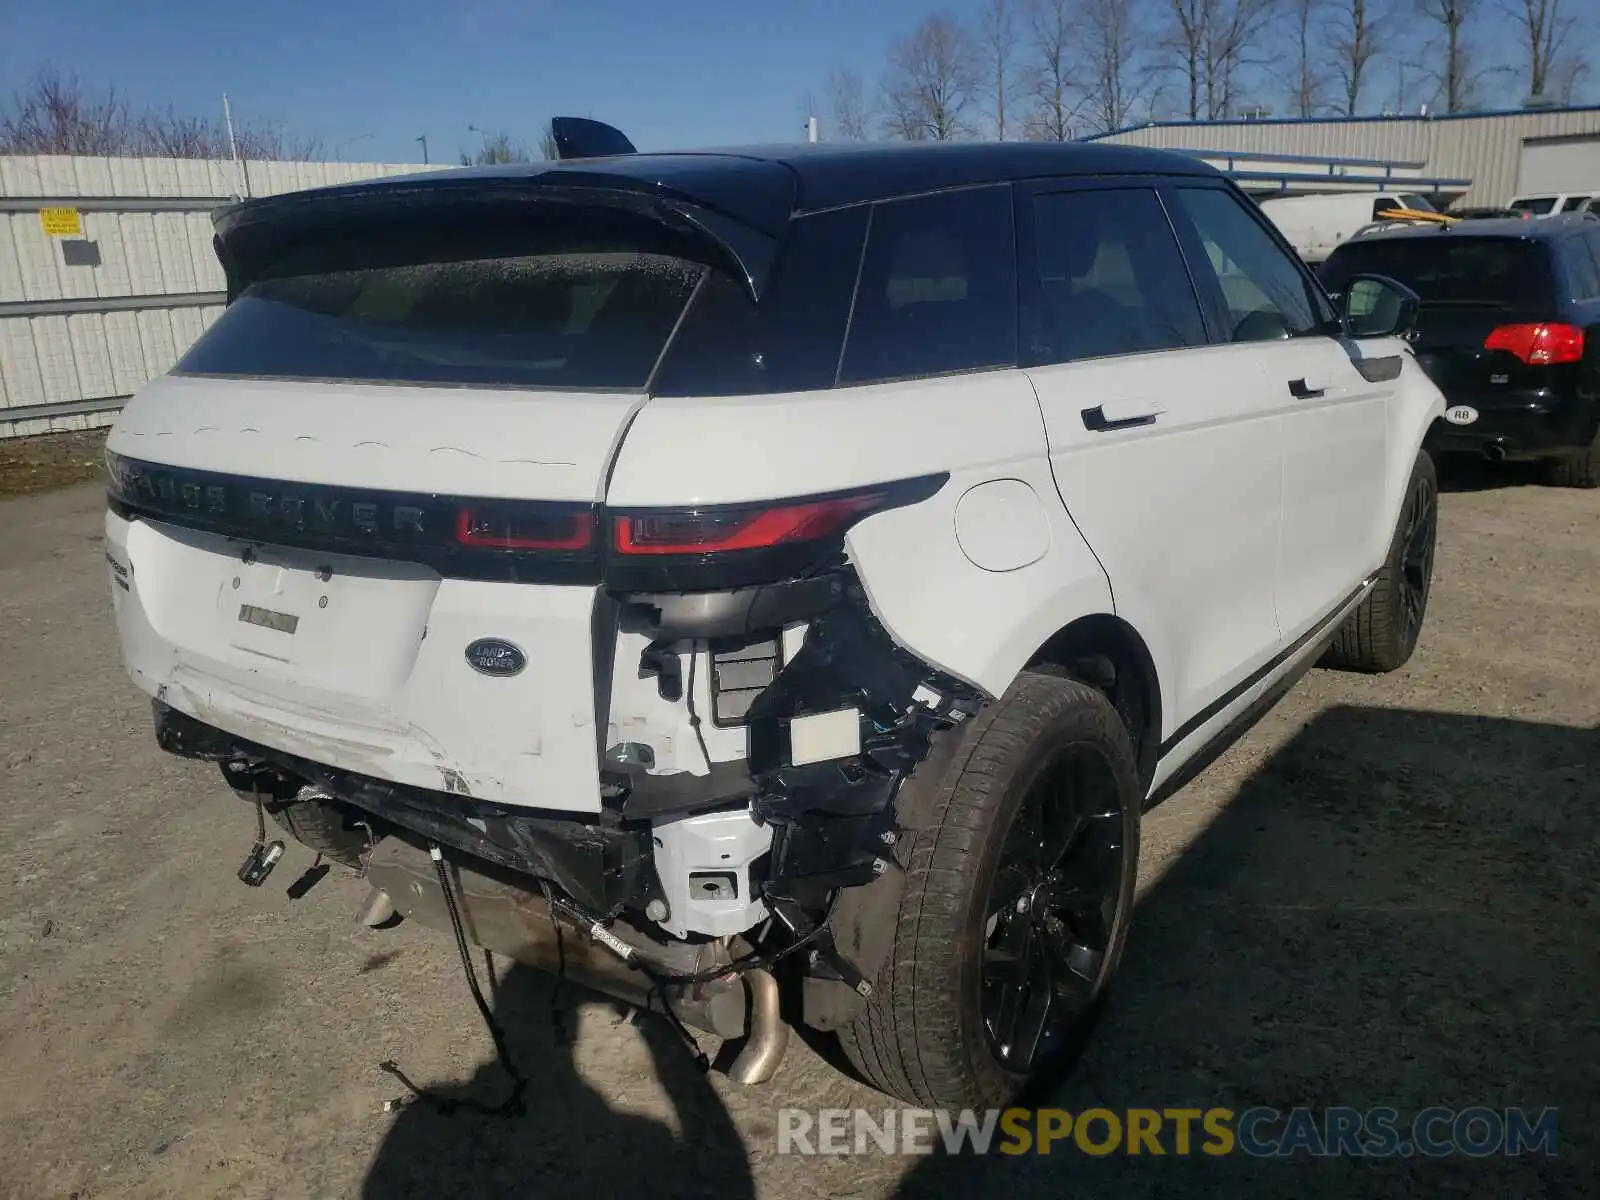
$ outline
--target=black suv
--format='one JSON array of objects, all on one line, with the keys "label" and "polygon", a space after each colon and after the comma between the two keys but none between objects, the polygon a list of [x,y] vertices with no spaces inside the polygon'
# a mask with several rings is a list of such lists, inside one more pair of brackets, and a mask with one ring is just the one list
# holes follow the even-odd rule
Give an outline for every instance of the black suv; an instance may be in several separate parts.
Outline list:
[{"label": "black suv", "polygon": [[1552,484],[1594,488],[1600,479],[1596,442],[1600,429],[1600,221],[1590,216],[1561,216],[1538,220],[1477,221],[1453,226],[1381,230],[1343,244],[1326,261],[1319,272],[1330,293],[1340,294],[1354,275],[1381,274],[1405,283],[1421,297],[1420,315],[1411,336],[1420,362],[1448,399],[1447,414],[1430,433],[1430,447],[1437,452],[1475,452],[1493,459],[1547,460]]}]

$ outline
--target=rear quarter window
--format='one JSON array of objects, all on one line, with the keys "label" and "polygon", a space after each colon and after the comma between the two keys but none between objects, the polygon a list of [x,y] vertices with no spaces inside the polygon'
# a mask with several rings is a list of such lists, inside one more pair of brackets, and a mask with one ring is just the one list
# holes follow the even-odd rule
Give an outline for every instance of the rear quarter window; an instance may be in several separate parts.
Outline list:
[{"label": "rear quarter window", "polygon": [[861,383],[1015,365],[1017,350],[1017,308],[1012,203],[1010,186],[992,186],[874,204],[838,382]]},{"label": "rear quarter window", "polygon": [[757,305],[741,284],[719,270],[711,273],[670,346],[651,390],[658,395],[724,396],[810,390],[833,387],[837,373],[868,219],[868,208],[861,206],[797,218],[791,222],[770,281]]}]

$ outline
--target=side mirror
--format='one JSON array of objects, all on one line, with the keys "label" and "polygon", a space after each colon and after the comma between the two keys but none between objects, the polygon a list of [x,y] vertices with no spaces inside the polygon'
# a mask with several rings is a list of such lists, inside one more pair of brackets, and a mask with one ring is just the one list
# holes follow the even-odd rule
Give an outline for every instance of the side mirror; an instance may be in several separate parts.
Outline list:
[{"label": "side mirror", "polygon": [[1414,291],[1390,277],[1372,274],[1351,276],[1338,299],[1341,323],[1346,336],[1354,339],[1400,336],[1415,328],[1421,301]]}]

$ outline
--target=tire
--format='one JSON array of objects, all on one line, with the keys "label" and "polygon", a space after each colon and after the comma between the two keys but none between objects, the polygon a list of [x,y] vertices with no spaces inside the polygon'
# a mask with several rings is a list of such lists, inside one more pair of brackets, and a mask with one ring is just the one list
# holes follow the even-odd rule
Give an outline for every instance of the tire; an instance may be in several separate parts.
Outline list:
[{"label": "tire", "polygon": [[[1091,1030],[1126,942],[1136,874],[1142,801],[1131,737],[1103,693],[1068,677],[1029,671],[967,729],[948,765],[925,791],[927,808],[896,846],[906,876],[892,948],[858,1017],[839,1034],[844,1052],[862,1076],[877,1088],[910,1104],[934,1107],[997,1107],[1047,1084],[1069,1067]],[[1004,992],[992,976],[1062,949],[1065,943],[1084,972],[1055,976],[1073,985],[1053,995],[1060,1020],[1028,1062],[1006,1059],[988,1021],[1001,1025],[1005,997],[1045,995],[1046,991]],[[1034,845],[1030,830],[1080,850],[1063,855],[1063,872],[1082,860],[1086,894],[1096,890],[1104,899],[1078,913],[1051,908],[1057,894],[1034,889],[1028,909],[1005,898],[1028,878],[1020,850]]]},{"label": "tire", "polygon": [[369,835],[367,830],[353,824],[353,814],[339,806],[303,791],[299,797],[286,803],[269,803],[266,807],[271,819],[299,842],[326,858],[356,870],[362,869],[362,856],[368,847]]},{"label": "tire", "polygon": [[1335,669],[1368,673],[1386,673],[1402,667],[1413,654],[1424,621],[1431,585],[1437,526],[1438,483],[1434,463],[1425,451],[1417,458],[1384,565],[1366,598],[1341,626],[1321,660],[1321,665]]},{"label": "tire", "polygon": [[1600,445],[1600,434],[1595,440],[1585,449],[1550,460],[1547,467],[1547,479],[1550,485],[1558,487],[1592,489],[1600,485],[1600,462],[1597,458],[1597,449]]}]

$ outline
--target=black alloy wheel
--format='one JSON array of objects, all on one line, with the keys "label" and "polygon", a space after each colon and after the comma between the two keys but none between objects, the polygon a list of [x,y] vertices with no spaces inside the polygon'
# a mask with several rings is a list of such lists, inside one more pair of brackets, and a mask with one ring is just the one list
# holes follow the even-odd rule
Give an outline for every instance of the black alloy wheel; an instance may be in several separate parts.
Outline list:
[{"label": "black alloy wheel", "polygon": [[1401,545],[1399,590],[1401,599],[1402,641],[1406,646],[1414,646],[1420,634],[1431,585],[1433,561],[1436,540],[1437,488],[1431,476],[1420,476],[1415,479],[1407,497]]},{"label": "black alloy wheel", "polygon": [[1046,766],[1024,796],[1005,840],[985,910],[981,1012],[992,1051],[1004,1069],[1024,1077],[1063,1051],[1078,1023],[1087,1015],[1104,985],[1114,932],[1123,918],[1124,872],[1134,868],[1126,859],[1122,802],[1113,767],[1096,745],[1068,746]]}]

